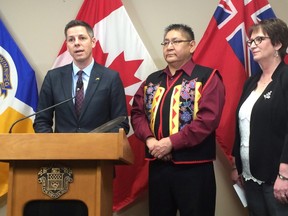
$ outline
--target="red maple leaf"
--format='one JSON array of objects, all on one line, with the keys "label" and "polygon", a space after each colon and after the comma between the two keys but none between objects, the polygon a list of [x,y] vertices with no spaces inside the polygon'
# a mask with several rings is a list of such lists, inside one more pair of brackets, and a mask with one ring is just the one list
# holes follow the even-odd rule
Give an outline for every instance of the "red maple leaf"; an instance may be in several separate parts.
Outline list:
[{"label": "red maple leaf", "polygon": [[138,60],[134,60],[126,61],[124,57],[124,52],[122,52],[116,57],[109,67],[110,68],[119,72],[123,83],[124,87],[127,87],[141,81],[141,80],[135,77],[134,75],[139,67],[143,61],[143,59]]},{"label": "red maple leaf", "polygon": [[[141,81],[141,80],[134,76],[134,75],[143,61],[143,59],[133,60],[126,61],[124,55],[124,51],[123,51],[116,57],[110,65],[109,68],[118,72],[125,88],[130,86]],[[99,64],[104,65],[105,65],[107,59],[108,53],[104,53],[99,42],[99,40],[96,44],[96,46],[93,51],[93,56]],[[130,115],[131,106],[129,103],[131,100],[133,96],[126,95],[126,101],[128,112]]]},{"label": "red maple leaf", "polygon": [[93,56],[95,60],[96,58],[97,63],[101,64],[101,65],[105,66],[106,61],[107,59],[108,53],[104,53],[100,44],[98,40],[95,47],[93,50]]},{"label": "red maple leaf", "polygon": [[[134,84],[140,82],[141,80],[134,76],[134,75],[143,61],[143,59],[139,60],[132,60],[126,61],[124,57],[124,52],[121,52],[114,60],[109,67],[110,68],[114,70],[119,72],[121,80],[122,80],[124,87],[124,88]],[[130,114],[131,108],[130,102],[132,98],[132,96],[126,95],[126,102],[128,111],[128,115]]]}]

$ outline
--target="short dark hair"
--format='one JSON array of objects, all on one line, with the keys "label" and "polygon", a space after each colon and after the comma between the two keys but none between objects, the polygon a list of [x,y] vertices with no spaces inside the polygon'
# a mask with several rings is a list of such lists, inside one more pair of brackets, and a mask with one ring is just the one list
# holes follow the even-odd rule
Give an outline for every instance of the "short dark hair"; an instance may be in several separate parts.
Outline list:
[{"label": "short dark hair", "polygon": [[168,26],[167,26],[164,31],[164,37],[166,36],[168,32],[172,30],[181,31],[185,34],[186,34],[189,40],[195,40],[194,33],[191,27],[187,25],[183,24],[172,24]]},{"label": "short dark hair", "polygon": [[82,26],[85,27],[90,37],[92,38],[94,37],[94,33],[92,27],[87,23],[83,21],[79,20],[71,20],[65,27],[64,32],[66,39],[67,37],[67,30],[70,28],[78,26]]},{"label": "short dark hair", "polygon": [[286,23],[280,19],[278,18],[270,18],[272,19],[268,19],[262,20],[258,23],[251,26],[248,32],[248,34],[249,38],[250,38],[253,32],[256,31],[262,30],[265,35],[266,33],[269,37],[273,46],[280,43],[282,44],[282,46],[279,50],[279,54],[282,60],[284,59],[288,45],[288,28]]}]

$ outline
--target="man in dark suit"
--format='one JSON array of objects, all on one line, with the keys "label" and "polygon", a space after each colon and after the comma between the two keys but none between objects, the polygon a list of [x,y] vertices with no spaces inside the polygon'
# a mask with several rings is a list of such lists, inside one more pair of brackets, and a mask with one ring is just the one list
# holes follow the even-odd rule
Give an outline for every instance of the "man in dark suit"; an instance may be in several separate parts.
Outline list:
[{"label": "man in dark suit", "polygon": [[[72,63],[49,71],[45,77],[43,84],[41,88],[37,110],[39,111],[52,106],[68,99],[68,101],[60,105],[37,114],[33,126],[36,133],[49,133],[53,132],[62,133],[89,132],[101,125],[120,116],[127,116],[127,109],[124,88],[122,82],[118,73],[98,64],[93,58],[92,51],[96,44],[96,40],[94,36],[93,30],[87,23],[77,20],[72,20],[65,26],[65,33],[67,49],[74,60]],[[41,200],[35,204],[26,207],[24,215],[35,216],[58,216],[63,215],[76,216],[84,216],[88,215],[86,206],[81,203],[75,203],[72,199],[65,202],[43,202]],[[128,117],[123,122],[113,128],[110,132],[118,132],[120,128],[124,128],[126,135],[129,131]],[[75,104],[81,100],[84,102],[79,105],[80,109],[76,109]],[[82,97],[78,98],[77,94],[83,90]],[[81,70],[81,74],[77,73]],[[71,99],[75,96],[75,99]]]},{"label": "man in dark suit", "polygon": [[[55,121],[55,132],[67,133],[72,132],[88,132],[105,123],[120,116],[127,116],[127,110],[124,90],[122,82],[118,73],[96,63],[93,58],[92,51],[96,44],[96,40],[94,36],[93,29],[85,22],[77,20],[72,20],[65,26],[65,33],[67,49],[74,60],[72,63],[49,71],[44,80],[40,93],[38,107],[38,111],[46,108],[72,97],[76,94],[76,89],[78,77],[78,71],[82,71],[82,87],[84,91],[84,100],[78,117],[75,108],[75,99],[54,108],[41,113],[35,116],[34,127],[35,132],[53,132],[53,126]],[[120,127],[124,129],[127,134],[129,130],[128,118],[112,130],[117,132]],[[54,115],[55,113],[55,120],[53,121]]]}]

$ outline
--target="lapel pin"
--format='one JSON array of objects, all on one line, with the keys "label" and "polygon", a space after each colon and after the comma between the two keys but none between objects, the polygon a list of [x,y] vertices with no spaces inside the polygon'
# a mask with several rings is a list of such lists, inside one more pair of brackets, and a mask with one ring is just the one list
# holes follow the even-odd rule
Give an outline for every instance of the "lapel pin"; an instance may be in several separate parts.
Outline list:
[{"label": "lapel pin", "polygon": [[267,92],[264,96],[264,99],[270,99],[271,97],[272,91]]}]

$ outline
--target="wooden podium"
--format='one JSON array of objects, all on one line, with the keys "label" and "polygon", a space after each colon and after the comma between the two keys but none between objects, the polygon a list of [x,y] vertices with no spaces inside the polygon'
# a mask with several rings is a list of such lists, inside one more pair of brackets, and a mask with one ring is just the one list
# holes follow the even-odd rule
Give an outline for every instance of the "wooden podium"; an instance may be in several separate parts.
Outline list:
[{"label": "wooden podium", "polygon": [[[131,164],[133,161],[133,156],[127,138],[123,129],[119,129],[119,133],[47,133],[29,134],[31,133],[0,134],[0,161],[6,161],[10,163],[9,176],[9,183],[7,207],[7,216],[23,216],[24,207],[31,201],[40,200],[74,200],[81,201],[88,207],[88,216],[112,216],[113,194],[113,186],[114,164]],[[74,177],[71,183],[64,182],[60,182],[64,179],[70,179]],[[66,192],[61,189],[68,185]],[[67,173],[61,173],[61,169]],[[39,183],[41,178],[43,184]],[[60,194],[58,198],[56,198]]]}]

